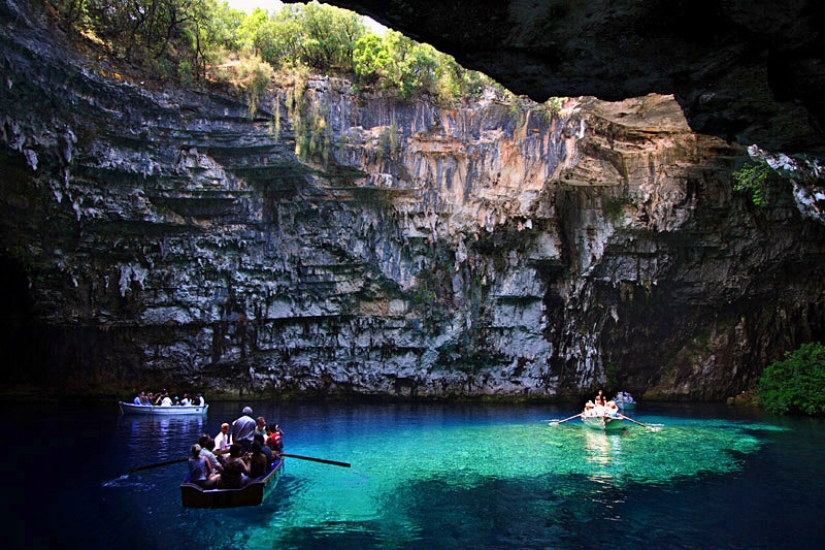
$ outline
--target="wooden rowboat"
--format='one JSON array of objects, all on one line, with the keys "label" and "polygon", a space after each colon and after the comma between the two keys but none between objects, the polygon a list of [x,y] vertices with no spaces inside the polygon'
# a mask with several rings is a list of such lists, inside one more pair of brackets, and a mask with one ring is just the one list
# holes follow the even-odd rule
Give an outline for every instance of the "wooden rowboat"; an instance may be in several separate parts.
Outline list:
[{"label": "wooden rowboat", "polygon": [[628,393],[626,396],[621,392],[615,396],[613,400],[616,404],[619,409],[624,410],[635,410],[636,406],[636,401]]},{"label": "wooden rowboat", "polygon": [[119,402],[120,408],[123,414],[141,415],[164,416],[195,415],[205,415],[209,405],[197,406],[163,406],[137,405],[133,403]]},{"label": "wooden rowboat", "polygon": [[268,472],[263,476],[250,481],[241,488],[237,489],[205,489],[190,482],[188,475],[180,487],[182,502],[183,506],[189,508],[228,508],[260,505],[266,497],[275,487],[277,478],[282,470],[283,458],[279,458],[274,460]]},{"label": "wooden rowboat", "polygon": [[586,426],[595,429],[607,432],[614,432],[623,430],[622,422],[622,418],[608,415],[587,415],[583,414],[581,417]]}]

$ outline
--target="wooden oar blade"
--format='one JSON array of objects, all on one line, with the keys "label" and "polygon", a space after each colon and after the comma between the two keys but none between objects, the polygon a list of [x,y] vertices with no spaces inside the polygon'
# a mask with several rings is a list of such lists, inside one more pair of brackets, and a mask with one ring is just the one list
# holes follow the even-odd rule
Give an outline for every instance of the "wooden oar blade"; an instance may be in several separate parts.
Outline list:
[{"label": "wooden oar blade", "polygon": [[351,464],[344,462],[305,456],[285,453],[279,453],[281,456],[322,463],[349,468],[351,467]]}]

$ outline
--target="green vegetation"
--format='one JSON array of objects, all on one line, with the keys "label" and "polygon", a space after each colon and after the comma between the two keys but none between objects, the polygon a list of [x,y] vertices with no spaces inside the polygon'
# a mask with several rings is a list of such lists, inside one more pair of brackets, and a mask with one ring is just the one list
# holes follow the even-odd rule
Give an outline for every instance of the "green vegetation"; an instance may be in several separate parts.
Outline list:
[{"label": "green vegetation", "polygon": [[314,73],[347,78],[363,89],[394,91],[404,98],[417,94],[428,94],[440,101],[451,101],[479,95],[487,87],[496,87],[501,94],[507,92],[485,75],[462,68],[453,58],[390,29],[380,36],[369,31],[363,19],[355,13],[315,2],[304,4],[290,4],[271,14],[258,8],[250,14],[231,9],[226,2],[215,0],[44,0],[65,30],[85,39],[87,43],[116,61],[136,67],[163,80],[176,80],[188,85],[210,80],[229,82],[250,93],[250,110],[256,109],[262,90],[272,78],[273,71]]},{"label": "green vegetation", "polygon": [[825,415],[825,392],[825,346],[817,342],[804,344],[793,353],[787,352],[784,360],[771,363],[764,371],[759,381],[758,394],[761,405],[768,411],[781,414],[788,413],[814,415]]},{"label": "green vegetation", "polygon": [[734,180],[733,189],[737,191],[749,193],[755,205],[760,206],[766,204],[768,191],[768,175],[771,170],[767,163],[763,161],[755,161],[751,160],[741,168],[733,172],[732,175]]}]

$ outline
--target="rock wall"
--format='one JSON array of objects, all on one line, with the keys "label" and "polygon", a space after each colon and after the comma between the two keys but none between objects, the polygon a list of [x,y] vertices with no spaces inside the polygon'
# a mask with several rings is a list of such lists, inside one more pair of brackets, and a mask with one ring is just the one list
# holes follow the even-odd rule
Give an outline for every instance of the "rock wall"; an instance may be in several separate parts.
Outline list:
[{"label": "rock wall", "polygon": [[825,151],[825,33],[821,22],[825,17],[825,4],[817,0],[790,0],[779,2],[744,0],[666,0],[546,0],[539,2],[513,0],[323,0],[328,4],[354,10],[454,56],[462,65],[488,74],[514,92],[542,101],[552,96],[596,96],[609,101],[655,93],[673,94],[682,106],[694,131],[787,153],[804,153],[822,158]]},{"label": "rock wall", "polygon": [[345,80],[285,78],[251,115],[243,94],[225,89],[155,89],[74,52],[35,20],[3,11],[0,140],[0,269],[8,311],[3,323],[4,386],[64,393],[116,393],[163,386],[222,394],[453,397],[566,398],[601,388],[626,389],[648,398],[717,399],[750,388],[766,363],[805,341],[824,336],[825,314],[822,284],[825,228],[816,216],[802,215],[790,182],[777,180],[766,207],[731,192],[731,172],[748,155],[742,147],[692,132],[675,98],[655,95],[609,103],[586,97],[542,104],[489,97],[451,107],[354,92]]}]

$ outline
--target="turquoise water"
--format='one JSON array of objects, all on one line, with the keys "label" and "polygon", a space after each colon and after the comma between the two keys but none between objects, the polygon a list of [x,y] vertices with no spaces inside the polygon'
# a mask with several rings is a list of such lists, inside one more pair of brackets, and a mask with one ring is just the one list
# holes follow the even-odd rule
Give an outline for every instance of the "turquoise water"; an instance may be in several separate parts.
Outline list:
[{"label": "turquoise water", "polygon": [[11,468],[34,475],[49,468],[57,460],[52,451],[81,459],[47,495],[34,495],[24,483],[12,482],[2,515],[17,519],[16,541],[21,547],[324,548],[587,548],[608,545],[612,548],[753,548],[819,548],[825,534],[816,509],[804,503],[824,488],[819,476],[825,424],[819,420],[778,418],[720,407],[642,406],[632,417],[650,428],[629,424],[623,433],[608,435],[588,429],[578,419],[550,427],[547,420],[567,418],[578,411],[561,407],[418,404],[342,404],[330,405],[250,403],[258,414],[285,430],[286,452],[351,463],[351,469],[290,458],[273,494],[260,507],[225,510],[192,510],[181,508],[178,486],[187,469],[184,463],[123,475],[132,467],[184,456],[199,432],[217,433],[221,422],[235,419],[245,403],[215,403],[203,419],[167,419],[121,416],[115,407],[42,405],[25,414],[45,444],[11,460]]}]

